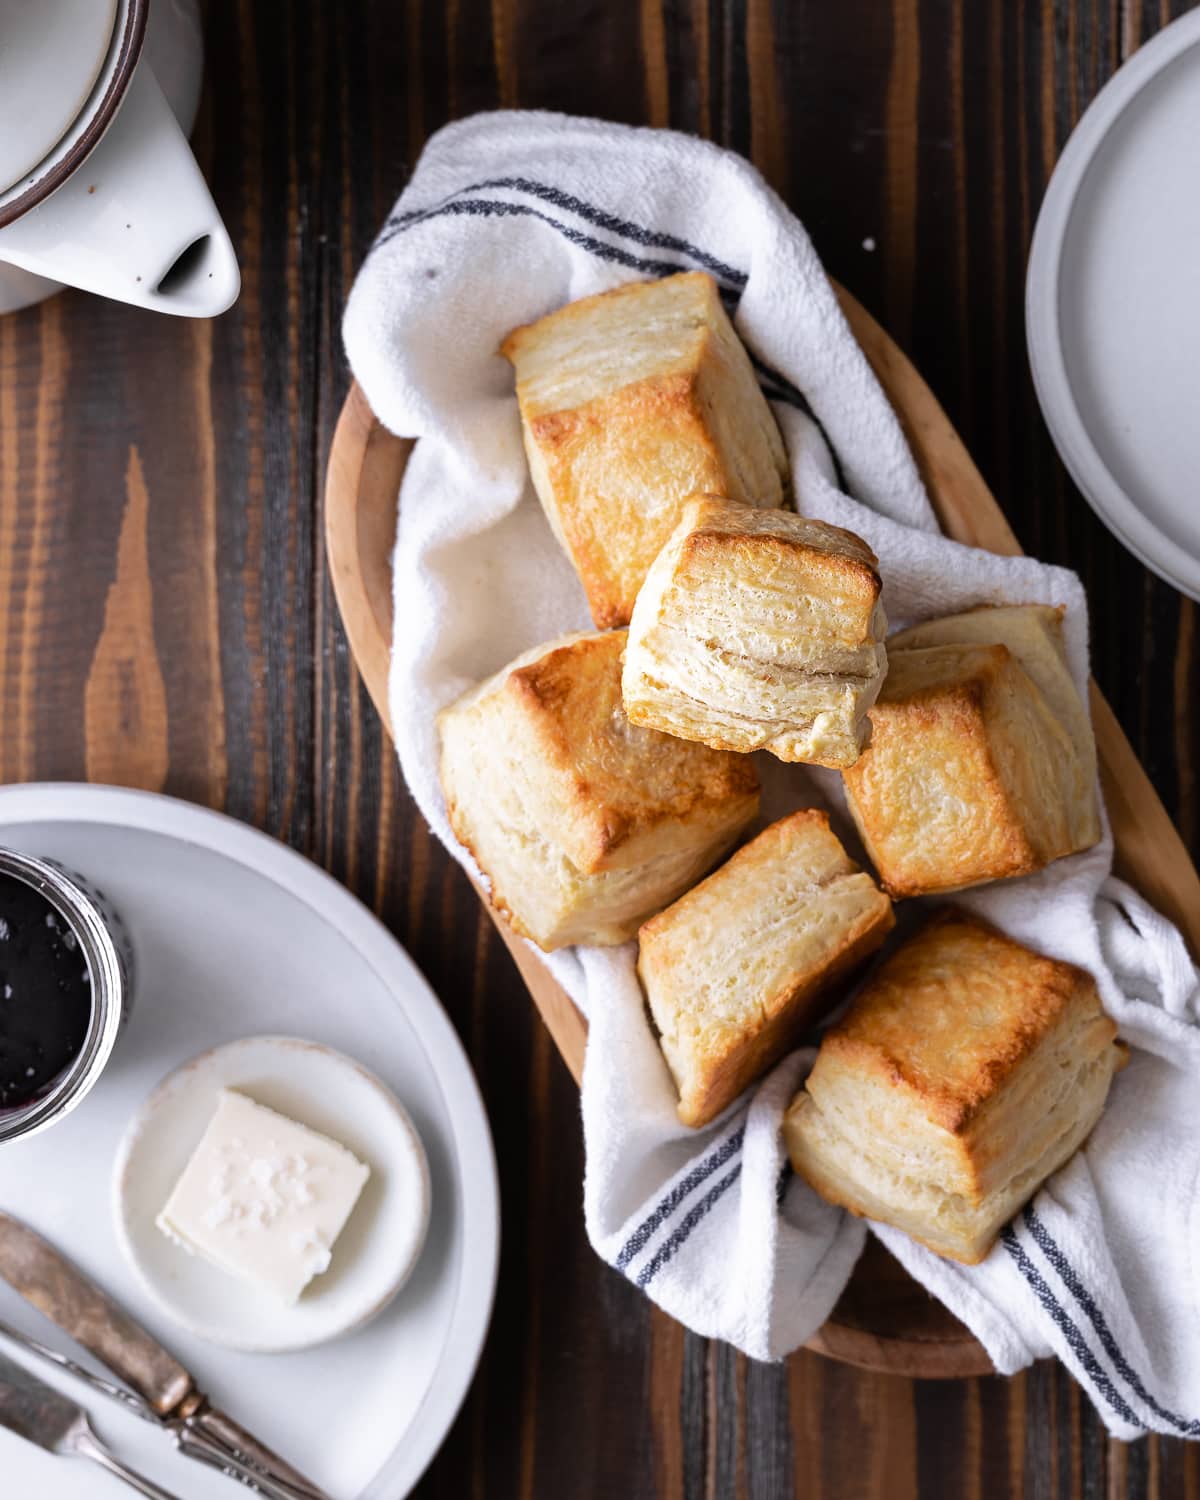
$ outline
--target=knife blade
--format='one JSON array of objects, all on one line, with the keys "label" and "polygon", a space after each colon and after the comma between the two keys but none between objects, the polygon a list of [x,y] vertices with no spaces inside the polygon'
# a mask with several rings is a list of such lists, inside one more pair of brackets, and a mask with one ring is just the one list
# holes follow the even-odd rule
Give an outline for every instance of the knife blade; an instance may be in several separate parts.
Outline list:
[{"label": "knife blade", "polygon": [[0,1427],[53,1454],[88,1458],[99,1464],[149,1500],[178,1500],[175,1496],[118,1460],[96,1438],[84,1410],[21,1366],[0,1354]]},{"label": "knife blade", "polygon": [[232,1461],[257,1474],[282,1480],[311,1500],[328,1500],[327,1496],[306,1477],[208,1402],[185,1367],[49,1242],[15,1217],[0,1211],[0,1276],[36,1308],[148,1402],[165,1427],[196,1430],[221,1447]]},{"label": "knife blade", "polygon": [[0,1353],[0,1427],[50,1452],[60,1452],[83,1412],[80,1407]]}]

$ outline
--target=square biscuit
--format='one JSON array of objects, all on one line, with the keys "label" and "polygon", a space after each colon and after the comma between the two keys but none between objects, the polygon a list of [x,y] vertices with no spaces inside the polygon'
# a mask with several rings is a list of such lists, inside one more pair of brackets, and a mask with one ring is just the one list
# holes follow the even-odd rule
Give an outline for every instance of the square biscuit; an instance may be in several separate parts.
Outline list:
[{"label": "square biscuit", "polygon": [[517,930],[547,951],[572,943],[616,944],[632,937],[641,921],[666,905],[710,869],[758,812],[758,777],[751,762],[630,725],[620,698],[620,663],[625,631],[568,636],[524,654],[439,715],[440,775],[452,829],[490,880],[492,900]]},{"label": "square biscuit", "polygon": [[882,943],[894,923],[889,899],[845,853],[824,812],[801,810],[767,827],[708,878],[640,928],[638,969],[666,1060],[680,1092],[679,1117],[687,1125],[700,1127],[716,1117],[745,1087],[791,1049],[829,1001],[833,985]]},{"label": "square biscuit", "polygon": [[854,764],[868,733],[867,714],[886,673],[885,622],[877,560],[866,543],[848,531],[781,510],[755,510],[712,496],[694,497],[649,573],[633,612],[622,685],[626,709],[631,721],[719,748],[747,752],[765,748],[784,761],[804,761],[839,768]]},{"label": "square biscuit", "polygon": [[513,365],[525,444],[534,485],[555,534],[578,571],[597,627],[628,624],[639,587],[678,519],[684,500],[698,491],[713,491],[752,505],[781,506],[790,491],[789,469],[782,438],[745,351],[724,309],[714,280],[698,271],[628,285],[575,302],[509,334],[500,350]]},{"label": "square biscuit", "polygon": [[[856,764],[842,772],[848,806],[885,888],[895,897],[948,892],[994,880],[1029,874],[1095,840],[1098,828],[1080,804],[1083,786],[1077,753],[1068,732],[1016,655],[1004,644],[931,646],[890,651],[888,676],[870,713],[872,741]],[[1095,789],[1086,787],[1089,806]]]},{"label": "square biscuit", "polygon": [[889,654],[947,644],[1007,645],[1064,729],[1074,750],[1064,768],[1067,812],[1072,848],[1079,851],[1095,844],[1102,837],[1097,788],[1097,755],[1091,719],[1070,671],[1063,632],[1064,607],[1035,604],[983,606],[959,614],[932,619],[893,634],[888,641]]},{"label": "square biscuit", "polygon": [[1126,1056],[1089,973],[1038,954],[966,914],[947,910],[891,955],[866,985],[843,1020],[826,1034],[809,1078],[785,1117],[784,1134],[793,1168],[824,1197],[858,1214],[899,1228],[938,1253],[969,1264],[984,1259],[1001,1227],[1082,1144],[1102,1111],[1112,1077]]}]

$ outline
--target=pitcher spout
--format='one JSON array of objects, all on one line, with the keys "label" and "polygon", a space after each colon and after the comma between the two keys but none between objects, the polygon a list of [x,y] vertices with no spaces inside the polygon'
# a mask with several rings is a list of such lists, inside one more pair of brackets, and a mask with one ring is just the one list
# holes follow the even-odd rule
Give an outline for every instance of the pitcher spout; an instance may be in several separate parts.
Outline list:
[{"label": "pitcher spout", "polygon": [[235,301],[241,285],[235,252],[199,168],[150,68],[142,60],[131,82],[119,111],[102,140],[66,183],[0,232],[0,259],[45,277],[126,302],[175,315],[201,317],[218,315]]}]

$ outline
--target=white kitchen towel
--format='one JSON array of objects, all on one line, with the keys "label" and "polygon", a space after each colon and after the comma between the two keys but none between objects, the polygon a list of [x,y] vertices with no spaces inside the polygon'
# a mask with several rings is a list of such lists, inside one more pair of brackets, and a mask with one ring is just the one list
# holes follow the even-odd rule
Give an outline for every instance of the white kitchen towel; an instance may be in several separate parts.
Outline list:
[{"label": "white kitchen towel", "polygon": [[[402,485],[395,555],[395,631],[389,705],[408,786],[432,827],[465,866],[471,863],[450,833],[436,775],[435,712],[523,649],[590,623],[581,588],[544,519],[528,478],[510,367],[495,351],[506,332],[573,299],[632,280],[700,268],[715,277],[779,419],[792,458],[798,510],[858,531],[880,556],[888,617],[897,625],[983,603],[1034,601],[1064,604],[1071,667],[1082,691],[1087,679],[1087,606],[1075,575],[1031,560],[994,557],[942,539],[896,420],[847,326],[805,230],[745,160],[689,137],[545,114],[477,115],[433,136],[354,286],[343,328],[350,362],[376,413],[394,432],[418,438]],[[1174,929],[1110,877],[1111,841],[1034,876],[965,893],[960,902],[1037,949],[1088,968],[1135,1052],[1087,1149],[1051,1181],[978,1269],[951,1266],[886,1230],[885,1243],[971,1327],[1004,1372],[1054,1351],[1070,1365],[1114,1433],[1195,1431],[1200,1412],[1200,1334],[1195,1257],[1200,1241],[1200,1040],[1196,974]],[[566,950],[547,961],[590,1020],[582,1102],[587,1164],[583,1198],[588,1234],[600,1254],[688,1327],[768,1359],[801,1345],[829,1314],[861,1250],[866,1230],[790,1175],[779,1137],[780,1116],[804,1074],[806,1055],[790,1057],[710,1129],[693,1133],[676,1121],[674,1088],[646,1021],[630,946]],[[825,804],[852,847],[837,776],[761,757],[770,817],[801,805]]]}]

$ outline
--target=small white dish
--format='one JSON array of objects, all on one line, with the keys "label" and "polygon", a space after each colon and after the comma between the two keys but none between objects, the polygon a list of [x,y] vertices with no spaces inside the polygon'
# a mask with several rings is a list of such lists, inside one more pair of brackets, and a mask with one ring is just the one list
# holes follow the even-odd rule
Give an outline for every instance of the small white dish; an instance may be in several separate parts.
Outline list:
[{"label": "small white dish", "polygon": [[1100,518],[1143,563],[1185,593],[1200,600],[1200,508],[1197,504],[1200,467],[1200,276],[1197,271],[1200,236],[1200,183],[1196,168],[1200,123],[1200,11],[1193,11],[1166,27],[1135,53],[1098,94],[1071,136],[1050,181],[1033,236],[1026,286],[1027,339],[1033,378],[1045,420],[1067,468]]},{"label": "small white dish", "polygon": [[[357,1063],[328,1047],[294,1038],[270,1036],[245,1039],[214,1048],[177,1068],[158,1086],[129,1125],[114,1165],[114,1211],[118,1242],[148,1293],[168,1315],[199,1337],[246,1352],[275,1353],[313,1347],[363,1325],[384,1309],[405,1283],[417,1262],[430,1220],[430,1175],[424,1150],[410,1118],[389,1090]],[[341,1143],[370,1168],[370,1178],[334,1246],[330,1269],[312,1280],[297,1303],[289,1307],[168,1238],[155,1221],[211,1118],[222,1089],[232,1089]]]}]

